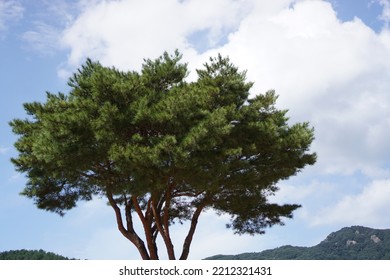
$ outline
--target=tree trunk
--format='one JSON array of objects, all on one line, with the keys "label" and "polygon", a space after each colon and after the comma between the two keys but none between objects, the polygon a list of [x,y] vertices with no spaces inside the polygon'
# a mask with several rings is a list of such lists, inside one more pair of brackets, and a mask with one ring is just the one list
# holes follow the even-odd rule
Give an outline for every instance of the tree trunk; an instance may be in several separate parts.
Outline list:
[{"label": "tree trunk", "polygon": [[[143,260],[158,260],[157,247],[156,240],[157,234],[156,230],[160,233],[164,241],[167,251],[169,260],[174,260],[175,259],[174,247],[169,232],[169,220],[168,213],[170,200],[167,204],[166,203],[163,215],[161,217],[161,207],[158,207],[153,200],[149,201],[148,211],[144,215],[135,197],[130,198],[128,202],[126,197],[125,200],[125,211],[127,230],[125,227],[123,222],[121,210],[111,193],[107,192],[107,197],[111,206],[114,209],[118,228],[122,235],[134,244],[138,250]],[[206,204],[206,199],[199,205],[192,216],[190,228],[184,242],[180,260],[187,260],[190,250],[190,246],[198,223],[198,219]],[[137,213],[143,225],[148,246],[148,250],[143,241],[134,230],[132,219],[131,210],[132,206]],[[155,225],[158,228],[152,228],[152,224],[150,218],[154,217]]]}]

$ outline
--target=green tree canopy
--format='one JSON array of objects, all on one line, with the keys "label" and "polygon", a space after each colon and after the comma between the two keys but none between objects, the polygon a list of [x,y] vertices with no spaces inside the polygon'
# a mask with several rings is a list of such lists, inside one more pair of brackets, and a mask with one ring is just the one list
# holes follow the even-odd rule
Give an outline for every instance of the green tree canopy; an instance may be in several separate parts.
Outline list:
[{"label": "green tree canopy", "polygon": [[[123,72],[89,60],[69,79],[70,93],[47,94],[47,100],[43,103],[36,102],[23,104],[29,117],[25,119],[15,119],[10,124],[19,137],[15,145],[19,153],[18,157],[11,159],[19,171],[27,174],[27,183],[22,194],[33,199],[38,207],[63,215],[68,210],[75,207],[78,200],[91,200],[95,195],[106,197],[114,210],[119,231],[136,246],[143,259],[158,259],[156,239],[159,234],[165,244],[170,259],[176,258],[170,234],[170,224],[189,220],[189,229],[179,259],[187,259],[200,213],[207,209],[231,215],[230,227],[237,233],[262,234],[266,227],[283,223],[283,217],[292,218],[292,212],[300,206],[293,204],[280,205],[269,202],[267,198],[278,190],[277,182],[294,175],[307,165],[315,164],[316,155],[308,151],[313,138],[313,129],[306,123],[288,124],[287,110],[280,110],[275,107],[277,97],[272,90],[250,99],[249,92],[253,84],[246,81],[246,73],[240,71],[226,58],[220,56],[210,59],[203,69],[197,70],[198,78],[195,82],[187,82],[187,65],[180,62],[181,54],[177,51],[172,55],[165,53],[156,60],[145,60],[141,72]],[[134,230],[133,217],[139,218],[143,226],[144,238]]]}]

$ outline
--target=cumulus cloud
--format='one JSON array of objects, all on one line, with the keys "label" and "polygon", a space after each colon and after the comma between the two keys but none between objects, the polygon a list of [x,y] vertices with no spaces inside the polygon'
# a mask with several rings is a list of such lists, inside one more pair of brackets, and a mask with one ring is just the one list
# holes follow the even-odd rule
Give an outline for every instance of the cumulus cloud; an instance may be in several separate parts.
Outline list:
[{"label": "cumulus cloud", "polygon": [[22,18],[24,9],[20,2],[15,0],[6,0],[0,2],[0,32],[6,30],[8,22],[11,21],[16,21]]},{"label": "cumulus cloud", "polygon": [[312,148],[319,153],[318,167],[325,173],[340,173],[350,174],[373,164],[382,164],[389,157],[390,147],[385,140],[390,127],[388,104],[390,104],[388,77],[390,70],[389,32],[385,31],[377,34],[357,18],[348,22],[341,22],[330,3],[323,1],[301,1],[265,15],[260,3],[257,8],[264,14],[260,16],[256,9],[242,21],[239,29],[229,36],[229,43],[217,50],[228,55],[248,70],[248,77],[256,82],[254,93],[263,92],[273,87],[280,96],[279,106],[290,109],[289,114],[293,121],[310,121],[316,130],[316,140]]},{"label": "cumulus cloud", "polygon": [[344,197],[334,205],[324,209],[317,214],[319,215],[312,216],[312,225],[326,225],[330,224],[349,225],[364,225],[376,227],[386,228],[390,226],[390,220],[382,218],[385,217],[389,217],[390,213],[389,203],[390,199],[390,180],[380,180],[374,181],[364,188],[361,193],[354,195],[349,195]]},{"label": "cumulus cloud", "polygon": [[105,64],[115,65],[120,68],[129,69],[136,69],[140,67],[143,58],[157,57],[164,51],[172,51],[177,48],[193,54],[197,52],[186,37],[201,35],[205,37],[207,46],[213,46],[230,31],[235,30],[242,17],[248,10],[250,6],[250,1],[236,1],[224,0],[208,1],[204,0],[198,1],[191,0],[181,1],[176,0],[154,1],[149,0],[145,1],[123,0],[125,1],[100,1],[86,9],[74,22],[71,26],[64,31],[62,43],[71,49],[69,60],[70,65],[78,65],[86,56],[98,59]]}]

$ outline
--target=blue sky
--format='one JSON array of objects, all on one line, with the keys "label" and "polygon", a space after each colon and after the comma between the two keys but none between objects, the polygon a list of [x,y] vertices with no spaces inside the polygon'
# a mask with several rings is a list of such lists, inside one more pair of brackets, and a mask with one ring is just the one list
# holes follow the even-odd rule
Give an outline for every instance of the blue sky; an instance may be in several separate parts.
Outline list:
[{"label": "blue sky", "polygon": [[[272,200],[279,202],[299,203],[304,206],[295,212],[294,219],[286,221],[286,226],[276,226],[259,236],[237,236],[225,228],[226,219],[211,212],[203,213],[193,242],[190,258],[197,259],[220,253],[229,254],[258,251],[283,245],[313,246],[325,238],[327,234],[346,226],[361,225],[379,228],[390,228],[390,90],[390,0],[332,0],[328,1],[306,0],[215,0],[111,1],[89,0],[56,1],[0,0],[0,149],[0,251],[15,249],[42,249],[81,259],[138,259],[138,252],[117,231],[112,210],[103,199],[81,203],[62,218],[55,214],[36,209],[32,201],[19,195],[25,183],[24,175],[16,173],[9,159],[17,154],[12,146],[16,139],[7,123],[14,118],[25,118],[22,103],[33,101],[45,101],[45,92],[67,92],[67,78],[88,57],[124,70],[139,70],[143,58],[154,58],[166,51],[180,50],[192,71],[189,79],[195,78],[194,73],[208,58],[219,53],[230,56],[231,60],[243,70],[248,69],[248,78],[255,83],[251,94],[258,94],[272,88],[279,94],[278,107],[288,109],[291,123],[308,120],[315,128],[316,138],[311,148],[318,154],[318,162],[291,179],[280,183],[280,190]],[[176,247],[180,248],[186,229],[185,225],[176,227],[174,237]]]}]

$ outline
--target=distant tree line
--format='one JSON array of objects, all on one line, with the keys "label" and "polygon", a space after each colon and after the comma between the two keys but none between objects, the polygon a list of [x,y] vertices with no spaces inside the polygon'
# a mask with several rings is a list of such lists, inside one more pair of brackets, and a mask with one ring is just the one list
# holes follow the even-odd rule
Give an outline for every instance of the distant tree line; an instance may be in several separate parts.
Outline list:
[{"label": "distant tree line", "polygon": [[20,250],[13,250],[2,252],[0,252],[0,260],[69,260],[69,258],[50,252],[47,252],[41,249],[39,250],[29,250],[24,249]]}]

